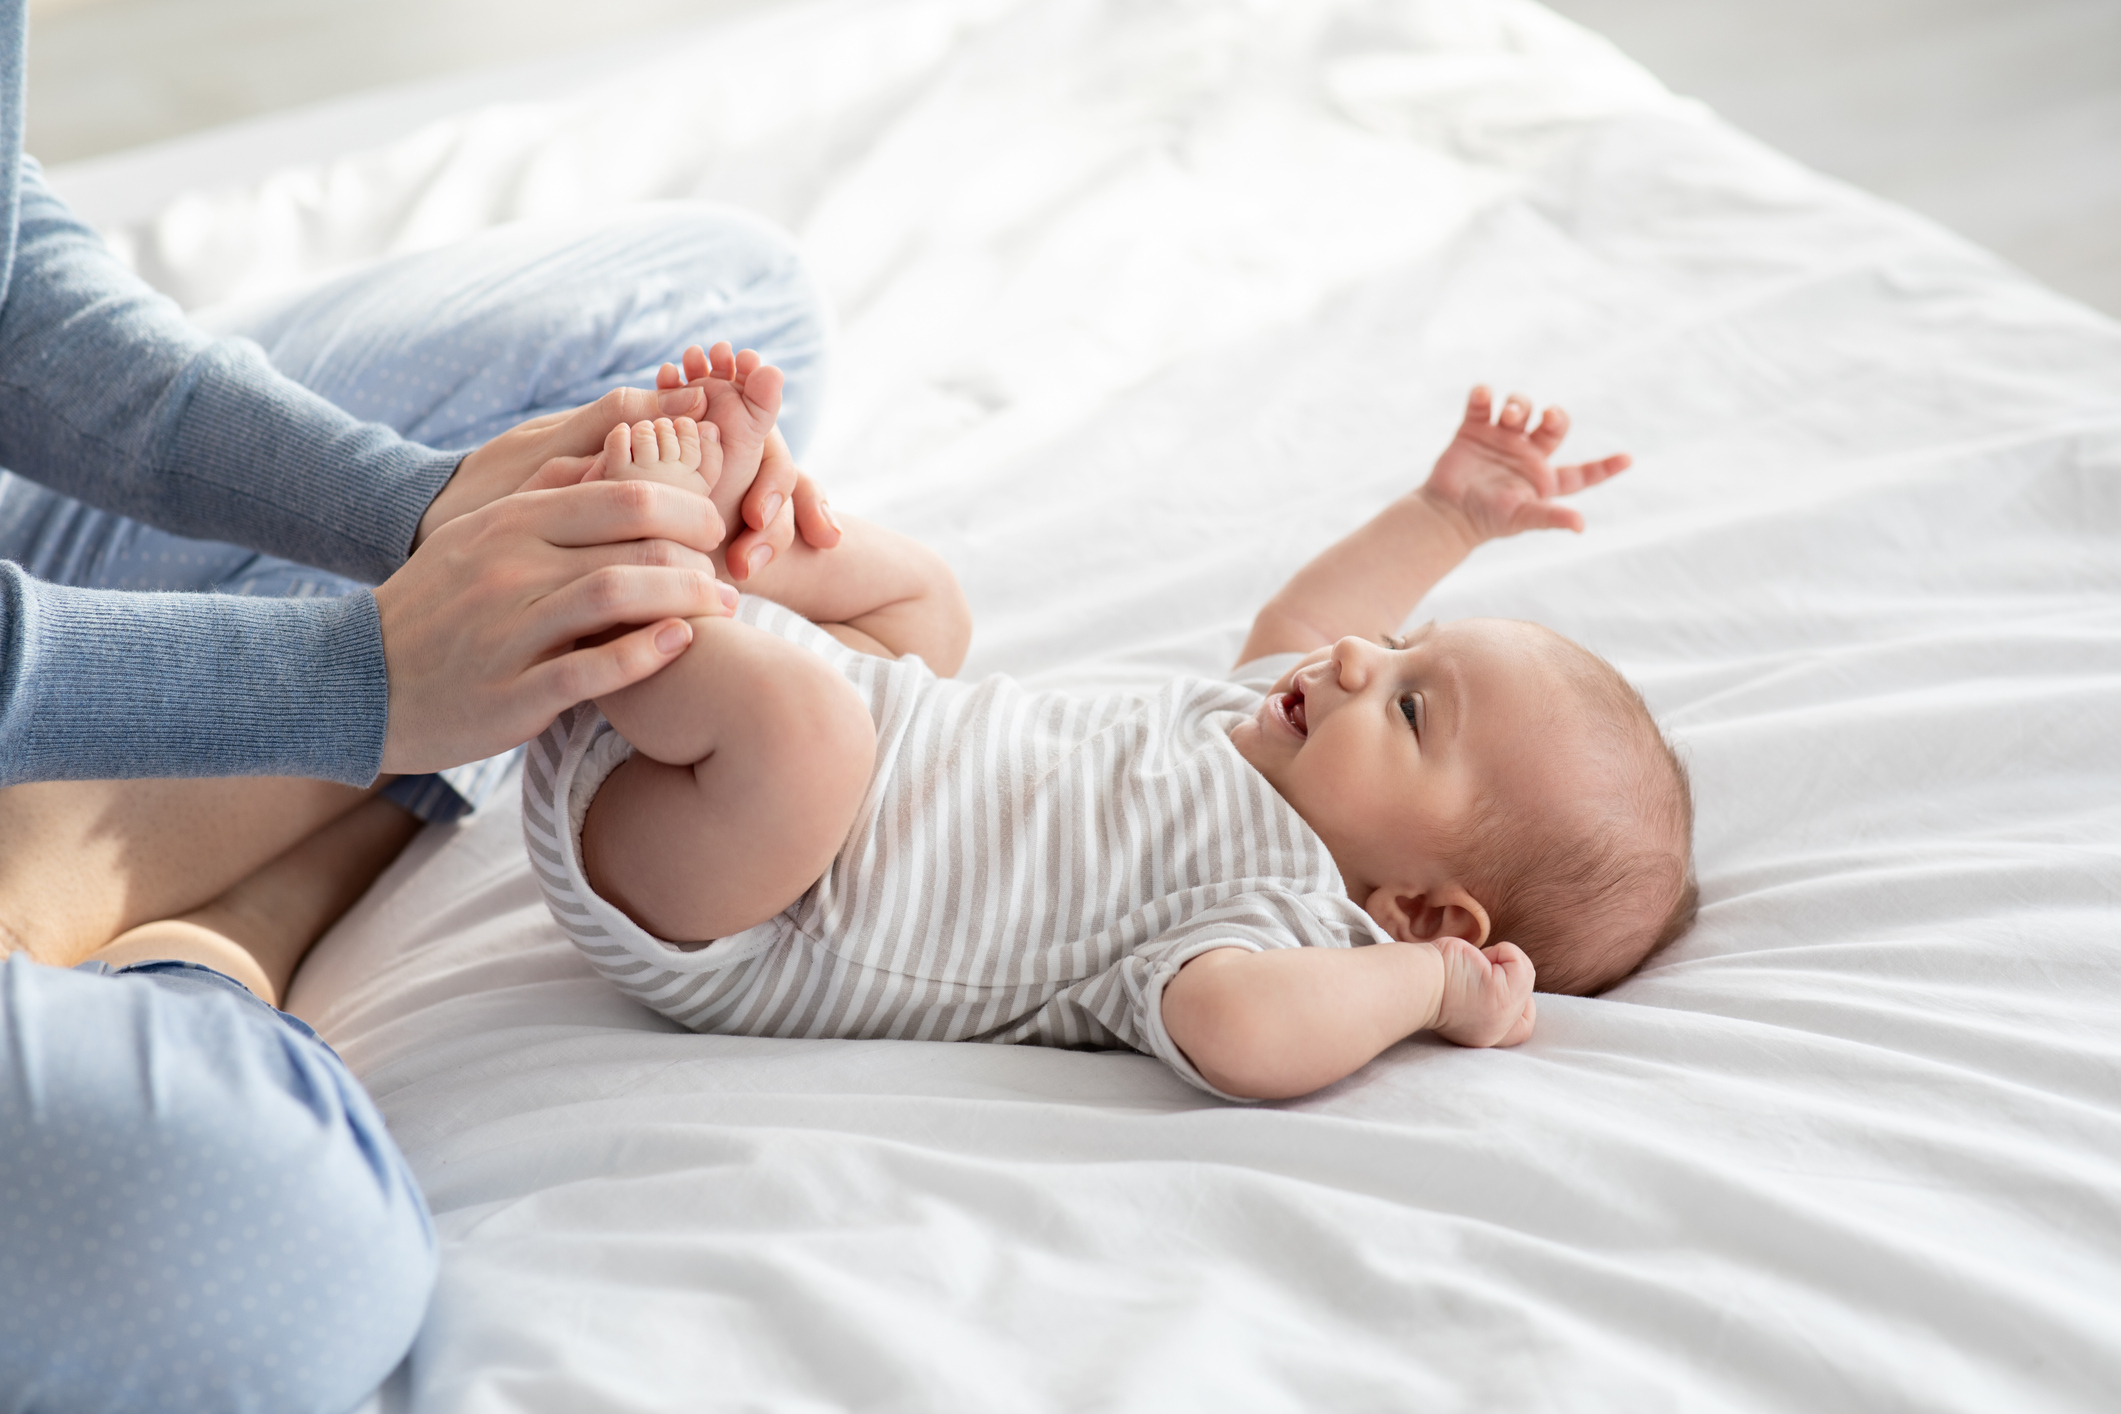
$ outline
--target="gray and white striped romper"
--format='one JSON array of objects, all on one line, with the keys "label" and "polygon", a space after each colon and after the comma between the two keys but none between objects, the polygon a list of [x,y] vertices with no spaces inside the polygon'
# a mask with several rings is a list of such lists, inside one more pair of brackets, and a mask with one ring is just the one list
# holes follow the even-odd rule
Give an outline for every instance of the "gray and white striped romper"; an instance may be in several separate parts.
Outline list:
[{"label": "gray and white striped romper", "polygon": [[1212,948],[1343,947],[1387,940],[1354,902],[1322,840],[1229,743],[1229,729],[1254,711],[1288,657],[1247,665],[1244,683],[1181,677],[1157,692],[1087,696],[1028,689],[1001,675],[974,683],[939,678],[915,657],[894,662],[856,653],[788,610],[747,595],[737,617],[831,659],[869,703],[878,739],[873,780],[848,837],[828,872],[788,909],[763,924],[688,951],[654,938],[588,887],[580,865],[580,825],[598,786],[632,750],[591,703],[569,710],[532,744],[523,774],[526,841],[535,873],[558,923],[602,974],[649,1006],[695,1030],[745,1035],[1027,1042],[1070,1047],[1130,1047],[1159,1056],[1193,1084],[1212,1091],[1169,1038],[1159,1011],[1162,989],[1185,961]]}]

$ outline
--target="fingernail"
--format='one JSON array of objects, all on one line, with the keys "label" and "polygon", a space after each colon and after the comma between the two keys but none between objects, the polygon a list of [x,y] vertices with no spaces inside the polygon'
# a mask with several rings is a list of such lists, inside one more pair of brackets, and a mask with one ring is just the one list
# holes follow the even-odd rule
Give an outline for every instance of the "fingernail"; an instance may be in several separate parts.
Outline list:
[{"label": "fingernail", "polygon": [[718,582],[717,587],[718,593],[725,609],[733,611],[739,606],[740,592],[733,586],[726,583]]},{"label": "fingernail", "polygon": [[773,557],[773,548],[769,545],[758,545],[750,553],[747,560],[749,571],[753,574],[758,573]]},{"label": "fingernail", "polygon": [[667,655],[676,653],[688,644],[692,636],[690,626],[682,622],[676,622],[666,626],[656,636],[654,642],[659,651]]},{"label": "fingernail", "polygon": [[762,508],[762,517],[765,524],[769,526],[774,522],[783,504],[783,498],[778,492],[768,496]]},{"label": "fingernail", "polygon": [[828,524],[837,532],[840,528],[832,513],[828,502],[819,501],[819,513]]},{"label": "fingernail", "polygon": [[664,412],[671,413],[689,410],[695,405],[697,398],[697,391],[689,388],[665,389],[660,394],[660,405]]}]

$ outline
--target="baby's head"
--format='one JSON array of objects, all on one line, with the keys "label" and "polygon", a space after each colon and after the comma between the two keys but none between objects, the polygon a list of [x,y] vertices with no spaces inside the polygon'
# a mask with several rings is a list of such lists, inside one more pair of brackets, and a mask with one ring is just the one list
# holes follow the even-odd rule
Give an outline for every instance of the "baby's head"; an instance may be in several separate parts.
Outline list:
[{"label": "baby's head", "polygon": [[1393,935],[1408,940],[1454,934],[1482,943],[1512,940],[1533,959],[1541,990],[1589,995],[1617,982],[1692,924],[1696,897],[1691,865],[1692,804],[1686,773],[1634,689],[1602,659],[1548,629],[1512,620],[1470,620],[1419,628],[1395,649],[1351,637],[1310,656],[1278,684],[1256,716],[1232,732],[1233,743],[1325,840],[1355,897]]}]

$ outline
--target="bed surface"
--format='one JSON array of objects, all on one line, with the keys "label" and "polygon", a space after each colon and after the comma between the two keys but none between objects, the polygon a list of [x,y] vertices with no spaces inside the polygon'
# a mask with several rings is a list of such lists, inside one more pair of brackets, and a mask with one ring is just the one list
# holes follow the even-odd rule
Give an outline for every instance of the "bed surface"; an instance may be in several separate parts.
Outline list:
[{"label": "bed surface", "polygon": [[1543,998],[1538,1035],[1511,1053],[1411,1041],[1340,1086],[1300,1102],[1243,1109],[1208,1100],[1146,1057],[963,1045],[779,1042],[684,1035],[599,982],[548,920],[522,859],[514,800],[421,839],[317,951],[292,1000],[369,1084],[428,1190],[446,1246],[440,1286],[420,1345],[380,1400],[388,1410],[2093,1410],[2121,1385],[2121,329],[1919,219],[1801,170],[1671,95],[1598,39],[1524,4],[889,0],[799,5],[658,44],[624,76],[435,124],[385,148],[192,194],[111,234],[144,272],[193,308],[260,296],[384,255],[615,201],[703,197],[760,209],[798,232],[844,322],[826,425],[808,463],[843,506],[923,537],[958,566],[980,625],[967,671],[1096,688],[1226,669],[1254,607],[1312,552],[1424,475],[1474,380],[1567,405],[1575,454],[1632,451],[1637,468],[1580,500],[1592,529],[1487,546],[1421,612],[1537,618],[1612,657],[1681,739],[1697,781],[1702,923],[1658,963],[1601,1000]]}]

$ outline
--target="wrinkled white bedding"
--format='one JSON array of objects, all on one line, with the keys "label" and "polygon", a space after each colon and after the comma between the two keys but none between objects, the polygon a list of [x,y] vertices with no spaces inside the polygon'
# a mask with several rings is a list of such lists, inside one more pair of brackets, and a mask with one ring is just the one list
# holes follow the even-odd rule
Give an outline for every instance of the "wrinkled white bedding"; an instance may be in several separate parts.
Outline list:
[{"label": "wrinkled white bedding", "polygon": [[371,1086],[430,1193],[446,1252],[428,1328],[383,1405],[420,1410],[2092,1410],[2121,1387],[2121,329],[1915,218],[1803,171],[1672,97],[1604,44],[1527,4],[1389,0],[882,0],[793,6],[744,25],[670,39],[621,80],[443,123],[385,150],[186,199],[116,236],[145,272],[193,306],[267,293],[347,264],[597,202],[698,195],[760,208],[797,230],[844,319],[829,422],[810,462],[842,505],[927,538],[959,567],[981,625],[968,671],[1096,685],[1227,666],[1253,607],[1314,549],[1421,476],[1476,378],[1567,404],[1582,454],[1632,450],[1637,469],[1582,499],[1592,530],[1487,547],[1423,611],[1536,617],[1612,656],[1683,740],[1698,783],[1702,924],[1668,956],[1602,1000],[1551,999],[1525,1048],[1476,1054],[1418,1040],[1306,1102],[1239,1110],[1205,1099],[1147,1057],[905,1043],[791,1043],[682,1035],[598,982],[548,921],[522,860],[513,802],[423,838],[318,951],[294,998]]}]

